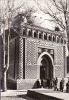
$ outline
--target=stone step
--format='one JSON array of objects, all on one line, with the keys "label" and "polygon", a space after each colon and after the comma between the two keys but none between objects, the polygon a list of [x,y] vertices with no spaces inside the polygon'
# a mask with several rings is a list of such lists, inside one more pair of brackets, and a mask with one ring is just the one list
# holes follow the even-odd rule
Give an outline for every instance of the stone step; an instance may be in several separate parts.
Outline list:
[{"label": "stone step", "polygon": [[34,91],[28,90],[27,95],[30,97],[40,100],[64,100],[62,99],[48,95]]}]

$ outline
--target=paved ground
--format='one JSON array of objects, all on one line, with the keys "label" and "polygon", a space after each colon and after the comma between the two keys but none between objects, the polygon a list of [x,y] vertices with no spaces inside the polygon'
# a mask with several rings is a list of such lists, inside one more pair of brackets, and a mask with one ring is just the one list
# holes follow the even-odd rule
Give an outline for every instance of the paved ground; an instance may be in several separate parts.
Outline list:
[{"label": "paved ground", "polygon": [[[52,90],[54,89],[46,89],[42,88],[44,89],[30,89],[29,91],[32,91],[33,95],[35,92],[39,94],[39,95],[42,94],[46,96],[48,95],[49,96],[62,99],[63,100],[69,100],[69,93],[66,93],[65,89],[63,92],[57,91]],[[30,92],[30,93],[31,93],[32,92]],[[35,93],[35,95],[36,95],[36,94]],[[52,100],[53,100],[53,99],[52,98]]]},{"label": "paved ground", "polygon": [[7,90],[7,92],[1,92],[1,100],[37,100],[32,98],[31,98],[26,95],[27,93],[27,91],[25,90]]},{"label": "paved ground", "polygon": [[[27,90],[7,90],[7,92],[1,92],[1,100],[38,100],[36,99],[31,98],[26,95],[27,94]],[[47,89],[41,88],[39,89],[32,89],[32,91],[36,91],[40,93],[52,96],[55,96],[60,98],[63,97],[64,99],[65,100],[69,100],[69,93],[67,93],[64,91],[65,92],[55,91],[52,89]]]},{"label": "paved ground", "polygon": [[2,97],[1,100],[35,100],[37,99],[30,98],[26,96],[22,96],[24,97]]}]

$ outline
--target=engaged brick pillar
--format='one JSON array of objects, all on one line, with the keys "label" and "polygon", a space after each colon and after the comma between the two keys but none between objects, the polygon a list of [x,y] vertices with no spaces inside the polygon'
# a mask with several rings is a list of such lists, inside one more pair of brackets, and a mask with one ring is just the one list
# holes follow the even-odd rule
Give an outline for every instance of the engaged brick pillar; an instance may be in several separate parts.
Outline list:
[{"label": "engaged brick pillar", "polygon": [[22,79],[23,77],[23,39],[21,35],[19,38],[19,79]]},{"label": "engaged brick pillar", "polygon": [[67,73],[67,62],[66,51],[66,47],[64,45],[63,49],[64,57],[64,77],[66,77]]}]

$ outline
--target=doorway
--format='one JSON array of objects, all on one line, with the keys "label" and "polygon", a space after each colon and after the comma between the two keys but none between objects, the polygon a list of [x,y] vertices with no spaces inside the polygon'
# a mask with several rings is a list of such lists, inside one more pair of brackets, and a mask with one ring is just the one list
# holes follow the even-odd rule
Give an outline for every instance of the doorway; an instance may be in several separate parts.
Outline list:
[{"label": "doorway", "polygon": [[48,55],[44,55],[41,57],[42,61],[41,59],[40,70],[40,79],[46,79],[51,78],[52,80],[53,76],[53,67],[52,62],[50,58],[51,57],[46,56]]}]

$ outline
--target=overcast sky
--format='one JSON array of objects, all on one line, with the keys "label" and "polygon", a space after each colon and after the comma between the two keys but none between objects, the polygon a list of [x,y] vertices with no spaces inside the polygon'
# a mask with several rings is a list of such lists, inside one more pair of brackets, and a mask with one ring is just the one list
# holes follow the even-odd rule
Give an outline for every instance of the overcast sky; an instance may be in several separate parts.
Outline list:
[{"label": "overcast sky", "polygon": [[[20,7],[19,12],[24,12],[26,10],[30,9],[30,8],[35,10],[36,11],[32,13],[31,20],[33,20],[35,25],[41,26],[47,28],[54,30],[56,28],[54,27],[58,25],[48,20],[52,18],[47,14],[44,14],[43,12],[39,10],[39,8],[35,2],[34,0],[9,0],[12,1],[14,1],[14,8],[16,8],[20,6],[21,4],[21,9]],[[39,0],[40,1],[38,2],[40,6],[44,9],[44,6],[46,10],[49,3],[49,6],[51,2],[48,0]],[[0,0],[2,2],[0,3],[2,8],[6,6],[6,1],[8,0]],[[57,10],[55,8],[54,10],[52,5],[51,7],[54,12]],[[10,6],[11,6],[11,2],[10,2]],[[35,0],[37,1],[39,1],[37,0]],[[44,2],[45,1],[47,2]],[[46,6],[46,4],[47,4],[47,5]],[[48,8],[48,10],[49,10],[49,9]]]},{"label": "overcast sky", "polygon": [[[39,10],[39,8],[35,2],[34,0],[11,0],[9,1],[14,1],[14,8],[16,8],[20,6],[21,5],[22,5],[21,10],[20,8],[18,12],[24,12],[26,10],[30,9],[30,8],[35,10],[35,12],[33,12],[31,16],[31,20],[35,21],[34,22],[34,25],[40,26],[46,28],[53,30],[56,28],[54,27],[58,25],[53,22],[52,22],[48,20],[52,18],[47,14],[44,14],[43,12]],[[44,9],[50,10],[46,8],[48,5],[49,3],[49,7],[53,10],[54,13],[57,9],[50,4],[51,2],[48,0],[39,0],[39,1],[38,4],[39,2],[39,4],[42,8],[42,9],[46,10]],[[7,4],[6,3],[7,0],[0,0],[0,8],[5,8]],[[62,13],[61,15],[60,15],[62,19],[63,17]],[[11,2],[10,5],[11,7]],[[38,0],[36,0],[37,2]],[[45,1],[47,2],[44,2]],[[47,4],[47,5],[46,6],[46,4]],[[3,14],[3,11],[2,12]],[[64,20],[64,19],[63,18],[63,20]]]},{"label": "overcast sky", "polygon": [[[49,21],[47,19],[50,19],[50,16],[43,13],[39,9],[37,5],[34,0],[13,0],[14,1],[14,8],[16,8],[19,7],[20,5],[22,5],[21,9],[19,9],[19,12],[23,12],[25,10],[29,9],[29,8],[33,8],[36,11],[32,13],[31,19],[34,20],[34,23],[35,25],[41,26],[46,28],[53,29],[54,30],[55,27],[55,23],[53,23]],[[7,0],[1,0],[1,6],[4,7],[6,6],[6,2]],[[42,6],[43,8],[44,2],[42,2],[43,0],[40,0],[40,3]],[[12,1],[12,0],[9,0]],[[10,5],[11,5],[11,4]],[[23,4],[23,5],[22,5]]]}]

